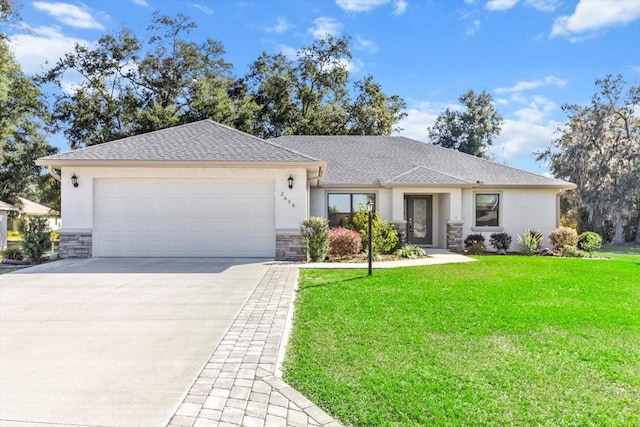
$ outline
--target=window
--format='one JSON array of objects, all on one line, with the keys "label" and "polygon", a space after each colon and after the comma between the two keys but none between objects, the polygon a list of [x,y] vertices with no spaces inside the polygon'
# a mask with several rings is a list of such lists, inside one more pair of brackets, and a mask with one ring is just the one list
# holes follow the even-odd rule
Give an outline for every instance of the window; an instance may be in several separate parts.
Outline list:
[{"label": "window", "polygon": [[332,193],[328,195],[328,215],[329,225],[332,227],[344,226],[351,223],[354,215],[361,209],[361,205],[365,209],[369,200],[373,200],[375,204],[375,194],[361,193]]},{"label": "window", "polygon": [[476,210],[475,217],[475,226],[480,227],[499,227],[499,206],[500,194],[475,194],[475,201]]}]

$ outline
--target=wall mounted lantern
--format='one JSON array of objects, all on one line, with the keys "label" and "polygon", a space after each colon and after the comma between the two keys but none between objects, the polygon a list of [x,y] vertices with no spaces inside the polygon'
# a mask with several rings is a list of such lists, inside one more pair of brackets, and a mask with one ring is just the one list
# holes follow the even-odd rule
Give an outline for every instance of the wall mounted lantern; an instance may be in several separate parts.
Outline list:
[{"label": "wall mounted lantern", "polygon": [[293,183],[294,179],[291,175],[291,173],[288,179],[287,178],[288,184],[289,189],[292,189],[293,187]]},{"label": "wall mounted lantern", "polygon": [[74,172],[71,178],[71,179],[73,186],[77,188],[79,184],[78,183],[78,179]]}]

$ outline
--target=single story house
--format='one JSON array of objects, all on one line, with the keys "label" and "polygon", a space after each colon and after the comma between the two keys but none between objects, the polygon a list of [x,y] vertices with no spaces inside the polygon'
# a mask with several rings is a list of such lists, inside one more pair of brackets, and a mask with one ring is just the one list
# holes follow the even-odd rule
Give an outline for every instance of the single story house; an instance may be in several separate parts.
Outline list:
[{"label": "single story house", "polygon": [[8,213],[14,211],[18,211],[18,209],[12,205],[6,202],[0,201],[0,250],[5,250],[7,247],[7,233],[8,217]]},{"label": "single story house", "polygon": [[19,214],[12,222],[11,226],[12,230],[17,230],[17,224],[21,217],[43,217],[47,219],[47,224],[51,230],[58,230],[61,226],[61,220],[60,213],[48,207],[22,197],[18,197],[21,205],[19,209]]},{"label": "single story house", "polygon": [[372,199],[378,212],[398,228],[403,241],[425,246],[461,251],[464,237],[471,233],[507,232],[515,236],[528,228],[548,233],[559,221],[559,193],[575,186],[570,183],[534,174],[440,147],[401,137],[343,136],[286,136],[267,141],[209,120],[187,124],[38,159],[37,164],[61,171],[63,228],[58,231],[61,237],[60,256],[119,257],[267,257],[285,260],[303,260],[304,248],[299,233],[300,223],[309,216],[326,217],[333,226],[346,223],[361,205]]}]

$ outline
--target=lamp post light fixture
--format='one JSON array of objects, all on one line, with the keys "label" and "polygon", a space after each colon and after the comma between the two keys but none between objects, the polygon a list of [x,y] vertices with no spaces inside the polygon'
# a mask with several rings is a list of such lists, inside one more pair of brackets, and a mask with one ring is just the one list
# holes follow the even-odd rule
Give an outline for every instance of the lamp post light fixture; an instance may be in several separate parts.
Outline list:
[{"label": "lamp post light fixture", "polygon": [[287,178],[288,184],[289,189],[292,189],[293,187],[293,183],[294,179],[290,173],[290,175],[288,179]]},{"label": "lamp post light fixture", "polygon": [[73,186],[77,188],[79,186],[78,181],[78,179],[74,172],[71,178],[71,179]]},{"label": "lamp post light fixture", "polygon": [[372,220],[374,205],[373,199],[370,199],[367,204],[368,218],[368,275],[372,275]]}]

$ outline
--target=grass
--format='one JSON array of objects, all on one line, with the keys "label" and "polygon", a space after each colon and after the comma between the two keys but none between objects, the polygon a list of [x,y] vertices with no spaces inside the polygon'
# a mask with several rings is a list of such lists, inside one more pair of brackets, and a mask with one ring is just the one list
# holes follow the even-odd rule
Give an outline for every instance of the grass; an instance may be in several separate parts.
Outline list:
[{"label": "grass", "polygon": [[366,426],[425,425],[640,425],[640,256],[616,255],[614,260],[565,259],[541,257],[481,256],[476,263],[378,270],[369,278],[363,270],[301,270],[300,286],[289,351],[284,365],[285,380],[346,425]]}]

